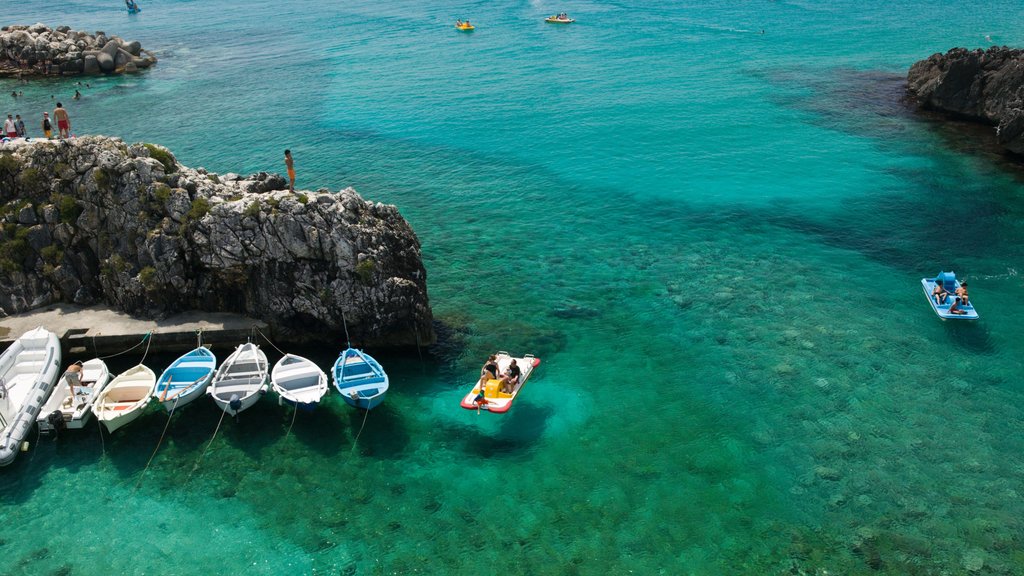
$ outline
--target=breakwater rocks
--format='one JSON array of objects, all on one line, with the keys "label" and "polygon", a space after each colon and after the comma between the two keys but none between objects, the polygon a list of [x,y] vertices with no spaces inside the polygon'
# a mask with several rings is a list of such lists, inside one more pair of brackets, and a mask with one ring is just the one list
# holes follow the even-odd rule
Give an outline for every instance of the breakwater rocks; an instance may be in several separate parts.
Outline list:
[{"label": "breakwater rocks", "polygon": [[407,345],[432,343],[434,336],[419,242],[414,232],[394,206],[368,202],[352,190],[289,193],[286,180],[277,174],[219,175],[181,165],[166,148],[149,144],[127,144],[116,138],[92,136],[68,140],[17,140],[0,146],[0,312],[16,313],[59,302],[86,304],[105,302],[137,316],[158,317],[186,310],[238,312],[266,321],[282,340],[343,342],[345,322],[356,345]]},{"label": "breakwater rocks", "polygon": [[938,53],[913,65],[908,74],[908,92],[922,109],[949,113],[959,118],[996,126],[999,145],[1016,154],[1024,154],[1024,50],[993,46],[987,50],[955,48],[944,54]]},{"label": "breakwater rocks", "polygon": [[156,58],[142,48],[138,41],[128,42],[116,36],[108,36],[100,30],[94,34],[72,30],[67,25],[51,29],[40,23],[31,26],[13,25],[0,28],[0,75],[21,75],[25,76],[46,75],[52,76],[69,75],[93,75],[115,73],[131,73],[147,68],[156,63]]}]

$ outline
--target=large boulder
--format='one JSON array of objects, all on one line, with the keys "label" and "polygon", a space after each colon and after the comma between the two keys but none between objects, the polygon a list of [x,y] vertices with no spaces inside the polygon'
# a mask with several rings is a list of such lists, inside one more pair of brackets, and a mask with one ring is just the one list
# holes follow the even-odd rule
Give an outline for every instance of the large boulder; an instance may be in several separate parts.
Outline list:
[{"label": "large boulder", "polygon": [[105,52],[101,52],[96,55],[96,61],[101,71],[107,73],[115,71],[115,62],[113,57]]},{"label": "large boulder", "polygon": [[98,30],[95,36],[63,26],[53,30],[40,23],[30,26],[8,26],[0,30],[0,76],[13,74],[62,75],[95,74],[129,71],[135,72],[148,67],[156,62],[156,58],[136,41],[128,42],[116,36],[108,36]]},{"label": "large boulder", "polygon": [[97,56],[93,54],[89,54],[84,57],[84,61],[83,74],[90,75],[99,74],[101,71],[97,58]]},{"label": "large boulder", "polygon": [[993,46],[987,50],[970,50],[955,47],[944,54],[938,53],[914,64],[908,74],[908,92],[922,109],[944,112],[958,118],[996,126],[998,142],[1013,153],[1024,154],[1024,128],[1021,117],[1024,106],[1024,50]]},{"label": "large boulder", "polygon": [[0,145],[0,210],[9,225],[0,227],[0,313],[15,313],[60,302],[105,302],[137,316],[158,317],[187,310],[231,311],[266,320],[283,339],[338,340],[347,326],[354,342],[365,345],[429,343],[434,339],[423,264],[417,236],[395,207],[366,201],[353,190],[289,193],[286,180],[277,174],[224,177],[180,165],[168,149],[153,145],[127,145],[115,138],[83,137],[64,141],[21,141]]}]

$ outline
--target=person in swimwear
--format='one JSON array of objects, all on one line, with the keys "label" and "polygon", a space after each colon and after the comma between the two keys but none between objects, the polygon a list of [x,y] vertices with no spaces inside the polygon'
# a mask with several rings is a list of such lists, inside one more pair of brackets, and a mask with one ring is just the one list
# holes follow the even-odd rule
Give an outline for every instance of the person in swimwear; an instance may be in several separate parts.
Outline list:
[{"label": "person in swimwear", "polygon": [[16,128],[12,114],[8,114],[5,122],[4,123],[4,133],[7,137],[12,139],[17,137],[17,133]]},{"label": "person in swimwear", "polygon": [[969,300],[967,286],[967,282],[962,282],[959,287],[955,291],[957,298],[957,300],[960,304],[965,306],[969,304]]},{"label": "person in swimwear", "polygon": [[289,185],[289,190],[294,192],[295,180],[295,173],[293,159],[290,150],[286,149],[284,152],[286,166],[290,184]]},{"label": "person in swimwear", "polygon": [[62,107],[62,103],[57,102],[54,112],[54,117],[57,121],[58,128],[61,138],[68,138],[70,135],[70,121],[69,116],[65,109]]},{"label": "person in swimwear", "polygon": [[960,308],[960,299],[956,297],[951,304],[948,313],[953,314],[962,315],[967,314],[967,311]]},{"label": "person in swimwear", "polygon": [[944,304],[948,296],[948,292],[942,285],[941,279],[940,281],[936,281],[935,286],[933,290],[932,295],[937,305],[941,305]]},{"label": "person in swimwear", "polygon": [[512,359],[509,366],[506,370],[501,379],[501,390],[506,393],[511,394],[518,383],[521,374],[521,370],[515,359]]}]

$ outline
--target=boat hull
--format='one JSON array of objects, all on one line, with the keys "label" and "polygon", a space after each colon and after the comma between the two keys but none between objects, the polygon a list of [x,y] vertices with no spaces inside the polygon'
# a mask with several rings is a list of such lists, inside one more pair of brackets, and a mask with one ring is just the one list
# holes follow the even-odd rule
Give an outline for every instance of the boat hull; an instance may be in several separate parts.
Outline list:
[{"label": "boat hull", "polygon": [[79,382],[74,385],[74,397],[72,397],[66,370],[63,377],[59,379],[50,398],[37,416],[37,425],[42,433],[54,433],[61,427],[68,429],[81,429],[91,420],[93,407],[99,395],[110,381],[110,373],[104,361],[97,358],[82,363]]},{"label": "boat hull", "polygon": [[235,416],[256,404],[268,389],[268,361],[264,352],[256,344],[246,343],[239,346],[224,362],[213,377],[209,390],[210,395],[218,407],[229,415]]},{"label": "boat hull", "polygon": [[181,408],[205,394],[210,384],[216,369],[216,356],[205,347],[198,347],[176,359],[161,375],[156,384],[153,395],[168,413]]},{"label": "boat hull", "polygon": [[271,373],[271,387],[279,397],[279,403],[285,403],[307,411],[313,410],[319,403],[322,397],[329,391],[326,374],[313,362],[303,357],[291,354],[285,354],[275,365]]},{"label": "boat hull", "polygon": [[341,353],[335,363],[332,372],[335,387],[342,396],[346,403],[353,407],[367,410],[371,410],[380,405],[383,401],[389,388],[389,379],[383,368],[375,359],[361,351],[350,348]]},{"label": "boat hull", "polygon": [[500,352],[496,354],[499,375],[503,373],[508,367],[512,359],[515,359],[521,371],[519,381],[510,394],[498,391],[500,381],[495,379],[489,380],[484,384],[485,402],[478,403],[476,399],[480,391],[480,382],[475,383],[471,390],[460,402],[461,407],[472,410],[486,410],[493,413],[505,413],[511,408],[513,403],[541,361],[540,359],[528,354],[523,357],[513,357],[504,352]]},{"label": "boat hull", "polygon": [[55,334],[40,327],[23,334],[0,356],[0,436],[0,466],[6,466],[15,459],[25,438],[54,387],[58,376],[61,359],[60,343]]},{"label": "boat hull", "polygon": [[156,377],[152,370],[140,364],[125,371],[108,384],[98,397],[93,409],[98,421],[111,433],[138,419],[144,413],[154,391],[156,382]]},{"label": "boat hull", "polygon": [[936,284],[936,278],[922,278],[921,282],[924,293],[931,307],[938,317],[944,320],[976,320],[980,317],[971,302],[966,305],[961,307],[965,314],[950,313],[949,311],[956,298],[954,291],[960,284],[959,280],[954,280],[954,290],[949,290],[945,302],[938,304],[932,294]]}]

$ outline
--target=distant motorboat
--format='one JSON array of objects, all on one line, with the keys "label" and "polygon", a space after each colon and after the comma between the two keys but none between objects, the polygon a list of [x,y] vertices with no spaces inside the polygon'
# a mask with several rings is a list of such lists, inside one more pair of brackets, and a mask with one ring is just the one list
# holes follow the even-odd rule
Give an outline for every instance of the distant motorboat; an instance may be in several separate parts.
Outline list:
[{"label": "distant motorboat", "polygon": [[112,379],[107,366],[103,359],[95,358],[84,362],[75,362],[76,370],[69,368],[58,381],[49,399],[40,411],[36,421],[40,431],[46,433],[53,433],[62,428],[73,429],[82,429],[92,417],[92,408],[101,392]]},{"label": "distant motorboat", "polygon": [[131,368],[114,378],[99,395],[93,408],[98,421],[111,433],[140,417],[144,412],[154,390],[156,382],[156,376],[154,372],[142,363]]},{"label": "distant motorboat", "polygon": [[182,407],[205,393],[216,369],[216,356],[208,349],[201,346],[177,358],[161,375],[156,384],[153,395],[168,412]]},{"label": "distant motorboat", "polygon": [[340,354],[334,365],[332,372],[334,386],[350,406],[370,410],[376,407],[383,401],[389,387],[389,378],[379,363],[369,355],[359,350],[352,348],[348,348]]},{"label": "distant motorboat", "polygon": [[23,441],[36,419],[41,408],[53,390],[59,371],[61,360],[61,352],[59,340],[56,335],[39,326],[23,334],[0,356],[0,466],[8,465],[16,458]]},{"label": "distant motorboat", "polygon": [[255,344],[250,342],[238,346],[234,352],[227,358],[217,371],[210,386],[209,393],[218,407],[230,415],[234,416],[255,404],[268,388],[268,361],[264,352]]},{"label": "distant motorboat", "polygon": [[568,16],[562,17],[555,15],[548,17],[544,20],[549,23],[562,23],[566,24],[575,22],[575,20],[567,17]]},{"label": "distant motorboat", "polygon": [[303,357],[291,354],[287,354],[275,364],[271,373],[271,385],[273,389],[279,396],[280,400],[307,409],[313,409],[328,391],[327,375],[314,363]]}]

